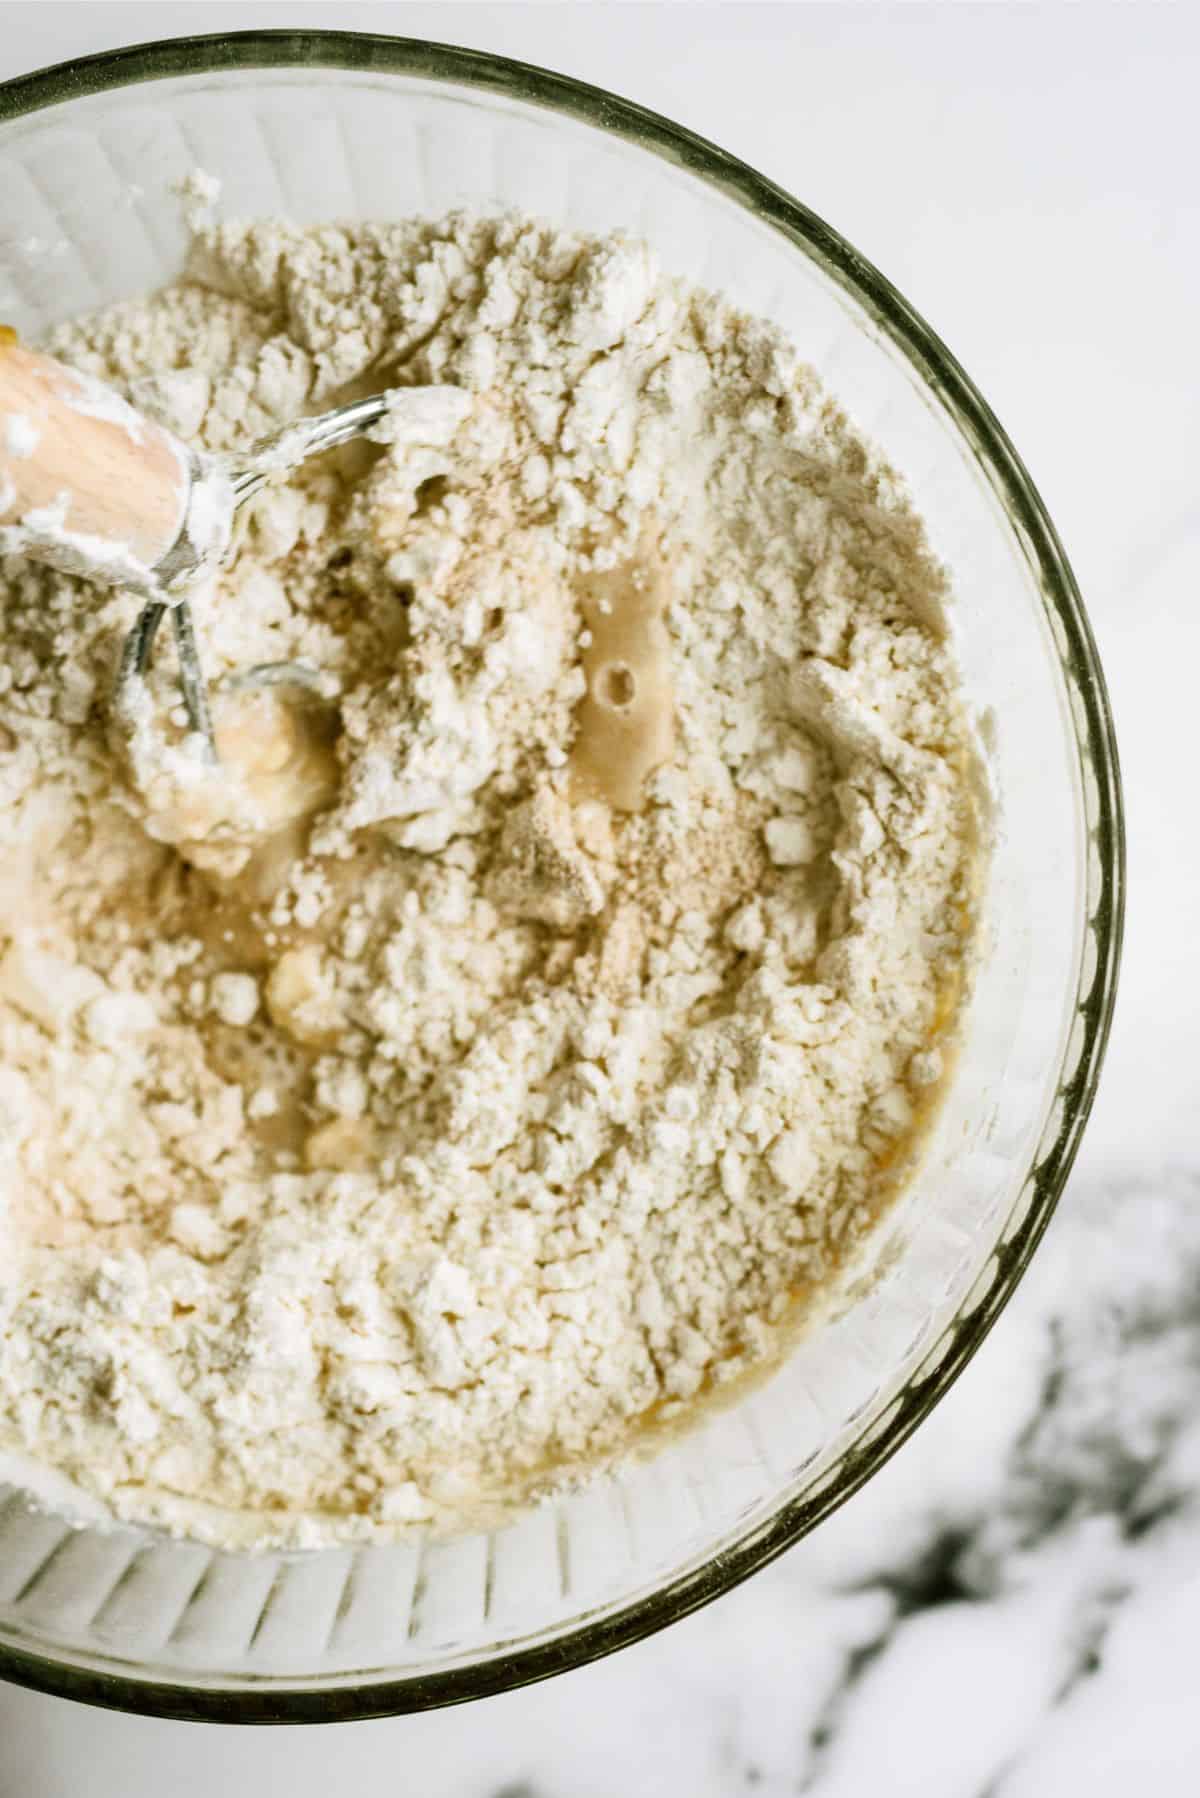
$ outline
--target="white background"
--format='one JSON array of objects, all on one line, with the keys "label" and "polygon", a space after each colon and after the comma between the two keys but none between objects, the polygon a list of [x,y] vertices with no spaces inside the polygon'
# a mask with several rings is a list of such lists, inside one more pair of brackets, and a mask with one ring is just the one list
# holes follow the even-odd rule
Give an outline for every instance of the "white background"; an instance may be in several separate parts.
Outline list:
[{"label": "white background", "polygon": [[[1195,716],[1200,663],[1196,320],[1200,317],[1200,162],[1194,118],[1200,86],[1200,9],[1190,4],[726,4],[96,4],[0,4],[0,78],[94,50],[153,37],[271,25],[327,25],[448,40],[531,60],[617,90],[690,126],[761,169],[830,220],[898,285],[959,356],[1013,437],[1058,523],[1091,613],[1113,690],[1130,813],[1131,901],[1123,995],[1101,1096],[1066,1209],[1087,1183],[1197,1169],[1195,1017],[1200,986]],[[241,1731],[158,1724],[92,1712],[0,1686],[0,1798],[149,1798],[364,1790],[445,1798],[567,1798],[793,1792],[808,1775],[802,1699],[830,1620],[811,1597],[820,1559],[807,1546],[710,1611],[600,1667],[456,1713],[323,1730]],[[1034,1798],[1127,1789],[1137,1774],[1154,1773],[1157,1798],[1194,1792],[1200,1736],[1193,1697],[1151,1698],[1133,1677],[1083,1748],[1035,1755],[1018,1789]],[[938,1770],[913,1741],[887,1771],[818,1778],[812,1790],[973,1798],[989,1787],[987,1759]],[[1018,1707],[998,1764],[1040,1748],[1037,1719]],[[988,1347],[954,1394],[962,1414],[985,1402]],[[893,1484],[921,1469],[925,1431],[899,1458]],[[1022,1679],[1000,1652],[988,1677]],[[1019,1322],[998,1328],[1014,1357]],[[913,1679],[940,1678],[936,1656]]]}]

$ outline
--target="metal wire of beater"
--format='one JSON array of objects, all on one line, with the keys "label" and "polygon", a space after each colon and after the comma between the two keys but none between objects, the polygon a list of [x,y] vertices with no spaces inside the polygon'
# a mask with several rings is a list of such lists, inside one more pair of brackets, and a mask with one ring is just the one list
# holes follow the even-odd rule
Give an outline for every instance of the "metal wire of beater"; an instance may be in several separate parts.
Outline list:
[{"label": "metal wire of beater", "polygon": [[[392,396],[385,394],[352,403],[297,423],[254,446],[246,463],[229,472],[233,516],[273,479],[292,470],[310,457],[355,438],[380,421],[389,409]],[[186,594],[171,601],[149,600],[124,640],[117,678],[118,703],[146,673],[165,613],[170,612],[179,669],[179,682],[190,729],[201,739],[205,760],[218,762],[208,685],[200,658],[192,612]],[[311,670],[275,662],[249,670],[240,678],[267,681],[294,679],[311,686],[319,679]],[[189,566],[185,551],[181,564],[185,575],[198,567],[194,556]],[[174,548],[160,566],[181,561]]]}]

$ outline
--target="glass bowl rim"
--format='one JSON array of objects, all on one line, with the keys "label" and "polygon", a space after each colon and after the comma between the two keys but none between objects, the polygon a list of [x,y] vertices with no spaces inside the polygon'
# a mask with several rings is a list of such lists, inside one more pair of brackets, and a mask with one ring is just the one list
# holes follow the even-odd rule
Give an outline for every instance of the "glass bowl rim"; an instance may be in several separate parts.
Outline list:
[{"label": "glass bowl rim", "polygon": [[1090,828],[1100,882],[1087,921],[1095,931],[1096,957],[1090,987],[1075,996],[1083,1037],[1075,1069],[1060,1089],[1061,1119],[1054,1142],[1032,1169],[1033,1191],[1019,1226],[999,1251],[999,1269],[982,1304],[946,1325],[948,1348],[932,1371],[911,1381],[895,1401],[887,1426],[845,1455],[835,1479],[814,1496],[787,1499],[747,1538],[652,1593],[550,1640],[475,1664],[355,1684],[292,1684],[267,1678],[236,1687],[136,1677],[0,1642],[0,1678],[62,1697],[131,1712],[187,1720],[238,1723],[348,1721],[424,1710],[500,1693],[575,1668],[642,1639],[725,1593],[784,1551],[854,1493],[899,1447],[956,1380],[1014,1291],[1063,1191],[1094,1097],[1112,1018],[1124,919],[1125,845],[1118,753],[1103,673],[1076,581],[1044,504],[999,421],[945,344],[881,273],[818,215],[739,159],[661,115],[586,82],[488,52],[397,36],[317,29],[273,29],[177,37],[120,47],[45,68],[0,84],[0,123],[114,89],[180,76],[307,69],[409,76],[479,89],[523,102],[607,132],[682,168],[740,203],[813,261],[851,296],[914,369],[974,452],[1019,539],[1059,635],[1081,705],[1071,713],[1077,748],[1095,775],[1095,818]]}]

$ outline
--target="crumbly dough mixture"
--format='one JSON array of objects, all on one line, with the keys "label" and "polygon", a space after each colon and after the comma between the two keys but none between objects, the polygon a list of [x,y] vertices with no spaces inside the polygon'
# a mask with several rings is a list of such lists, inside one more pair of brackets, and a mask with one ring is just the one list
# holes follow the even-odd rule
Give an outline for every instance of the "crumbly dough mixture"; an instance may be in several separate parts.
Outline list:
[{"label": "crumbly dough mixture", "polygon": [[[488,1519],[630,1446],[641,1429],[765,1361],[880,1210],[936,1097],[972,932],[976,858],[970,740],[945,627],[946,581],[897,476],[859,436],[780,332],[662,274],[640,244],[562,235],[536,222],[455,217],[302,231],[276,221],[207,224],[178,285],[60,330],[50,347],[209,449],[233,448],[302,414],[394,383],[419,389],[383,444],[351,444],[263,494],[196,610],[229,767],[217,779],[195,761],[164,649],[126,746],[108,701],[116,656],[137,604],[9,556],[2,565],[0,699],[0,1442],[62,1470],[121,1514],[220,1540],[310,1543]],[[237,686],[238,669],[297,661],[325,676],[321,691]]]}]

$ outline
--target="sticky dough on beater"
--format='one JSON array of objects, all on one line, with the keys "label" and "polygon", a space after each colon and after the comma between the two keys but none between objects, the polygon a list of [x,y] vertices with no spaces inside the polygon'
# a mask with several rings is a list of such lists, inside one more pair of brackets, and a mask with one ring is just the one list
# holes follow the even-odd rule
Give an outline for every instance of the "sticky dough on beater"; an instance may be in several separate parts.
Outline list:
[{"label": "sticky dough on beater", "polygon": [[145,804],[145,829],[158,841],[174,845],[192,864],[229,879],[241,872],[257,849],[319,811],[336,794],[339,772],[333,745],[337,734],[336,713],[316,695],[289,684],[238,689],[214,697],[214,729],[219,759],[215,765],[198,758],[191,744],[165,745],[149,722],[132,735],[130,751],[131,772]]}]

